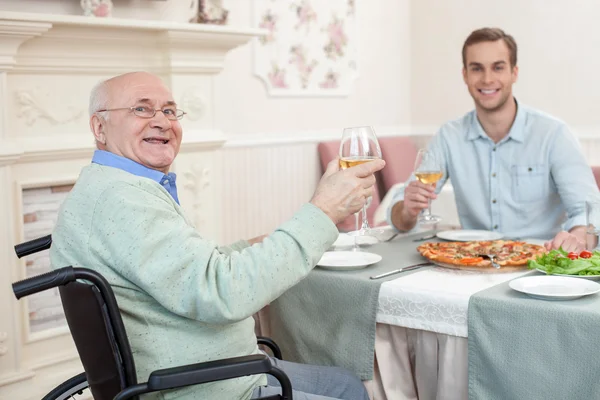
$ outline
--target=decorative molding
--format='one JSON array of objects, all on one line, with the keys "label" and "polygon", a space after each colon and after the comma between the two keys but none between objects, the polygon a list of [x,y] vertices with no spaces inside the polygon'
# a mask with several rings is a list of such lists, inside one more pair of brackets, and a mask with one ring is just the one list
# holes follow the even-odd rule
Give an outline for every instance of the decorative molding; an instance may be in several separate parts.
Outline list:
[{"label": "decorative molding", "polygon": [[8,333],[6,332],[0,332],[0,357],[5,355],[8,351],[8,347],[3,343],[7,340],[8,336]]},{"label": "decorative molding", "polygon": [[194,222],[197,227],[204,226],[206,222],[202,214],[203,206],[204,193],[211,184],[211,180],[210,179],[211,173],[210,169],[195,162],[190,168],[190,170],[183,172],[184,182],[184,188],[189,189],[193,194],[192,213]]},{"label": "decorative molding", "polygon": [[61,105],[59,110],[48,111],[46,107],[38,100],[35,97],[30,91],[20,90],[15,93],[16,100],[19,110],[17,117],[25,119],[27,125],[32,126],[38,119],[45,119],[54,125],[61,124],[65,124],[77,120],[87,111],[83,109],[76,110],[74,106],[67,107],[65,111]]},{"label": "decorative molding", "polygon": [[[42,73],[49,74],[66,72],[84,74],[118,73],[134,70],[145,70],[161,74],[175,73],[202,73],[215,74],[222,70],[226,53],[230,50],[266,33],[260,29],[236,29],[231,27],[169,22],[103,18],[99,19],[80,16],[0,12],[0,55],[0,67],[4,55],[16,71],[23,73]],[[31,34],[12,45],[10,41],[3,43],[2,28],[23,25],[38,26],[37,38],[31,42],[14,57],[21,42],[33,36]]]},{"label": "decorative molding", "polygon": [[184,90],[183,94],[181,96],[181,106],[187,113],[186,118],[187,118],[193,121],[196,121],[200,119],[205,115],[206,109],[206,101],[203,95],[204,91],[200,87],[196,86],[192,86]]},{"label": "decorative molding", "polygon": [[0,70],[5,70],[12,69],[16,63],[15,56],[22,43],[34,37],[39,36],[48,31],[52,25],[46,22],[32,21],[7,20],[3,18],[3,13],[0,13]]}]

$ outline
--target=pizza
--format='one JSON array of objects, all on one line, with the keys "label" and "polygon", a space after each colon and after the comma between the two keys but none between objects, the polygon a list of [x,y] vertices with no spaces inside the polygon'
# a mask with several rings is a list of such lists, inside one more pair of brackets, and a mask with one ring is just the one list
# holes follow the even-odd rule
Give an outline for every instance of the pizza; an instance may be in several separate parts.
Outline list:
[{"label": "pizza", "polygon": [[426,258],[435,263],[442,263],[457,266],[482,268],[491,267],[491,261],[486,257],[481,256],[487,254],[495,256],[495,260],[500,266],[513,267],[526,266],[529,259],[535,259],[539,254],[547,252],[543,246],[527,243],[522,241],[502,240],[496,240],[494,241],[443,242],[428,242],[418,246],[417,250]]}]

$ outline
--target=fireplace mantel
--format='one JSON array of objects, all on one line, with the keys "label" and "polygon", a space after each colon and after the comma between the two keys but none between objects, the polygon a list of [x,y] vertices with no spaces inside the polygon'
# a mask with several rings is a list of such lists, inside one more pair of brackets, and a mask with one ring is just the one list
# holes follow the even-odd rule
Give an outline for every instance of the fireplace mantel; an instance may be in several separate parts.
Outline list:
[{"label": "fireplace mantel", "polygon": [[45,300],[16,302],[8,284],[40,271],[35,262],[16,259],[11,246],[24,240],[50,233],[55,213],[64,193],[76,179],[82,167],[89,164],[95,145],[89,129],[88,100],[91,88],[100,80],[126,72],[143,70],[157,74],[171,87],[175,101],[187,114],[181,122],[184,131],[181,149],[172,170],[178,174],[179,197],[188,215],[207,238],[216,239],[220,236],[221,222],[219,193],[222,177],[219,152],[226,140],[215,121],[215,75],[223,69],[227,52],[266,32],[258,29],[240,29],[223,26],[109,18],[0,12],[0,169],[0,244],[0,253],[0,293],[0,398],[38,399],[55,384],[82,370],[66,327],[52,319],[56,310],[56,297],[52,309]]}]

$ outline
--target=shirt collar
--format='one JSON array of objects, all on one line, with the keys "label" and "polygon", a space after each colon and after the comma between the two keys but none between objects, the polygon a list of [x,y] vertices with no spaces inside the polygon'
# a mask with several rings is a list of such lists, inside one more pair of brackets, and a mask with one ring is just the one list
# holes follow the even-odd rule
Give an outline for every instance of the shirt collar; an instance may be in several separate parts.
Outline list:
[{"label": "shirt collar", "polygon": [[[138,163],[132,160],[104,150],[96,150],[93,155],[92,162],[97,164],[117,168],[135,175],[148,178],[158,183],[165,188],[178,203],[179,203],[176,191],[176,174],[172,172],[165,174],[163,172],[152,169]],[[165,187],[168,182],[169,186]]]},{"label": "shirt collar", "polygon": [[[526,113],[524,106],[520,105],[516,99],[514,99],[517,107],[517,112],[515,118],[507,136],[503,141],[510,139],[520,142],[524,142],[524,131],[526,119]],[[481,137],[489,140],[489,136],[485,132],[478,119],[475,109],[472,113],[471,125],[467,134],[467,140],[474,140]]]}]

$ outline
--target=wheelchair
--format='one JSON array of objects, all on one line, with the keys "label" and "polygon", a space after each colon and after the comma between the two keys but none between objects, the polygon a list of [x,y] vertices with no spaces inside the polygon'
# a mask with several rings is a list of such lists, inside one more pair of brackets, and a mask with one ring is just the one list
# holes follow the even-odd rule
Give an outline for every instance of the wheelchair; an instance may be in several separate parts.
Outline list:
[{"label": "wheelchair", "polygon": [[[69,266],[17,282],[11,286],[17,299],[53,288],[58,287],[66,318],[85,372],[68,379],[44,396],[42,400],[60,400],[74,398],[89,389],[95,400],[109,400],[136,399],[143,394],[256,374],[270,374],[280,382],[282,394],[261,398],[265,400],[292,400],[292,390],[290,380],[284,372],[273,365],[266,355],[252,355],[187,365],[153,371],[146,382],[138,383],[134,361],[125,329],[112,288],[101,274],[89,269]],[[14,246],[19,258],[50,248],[52,240],[50,235]],[[258,344],[268,346],[275,357],[281,359],[281,350],[270,338],[257,337]]]}]

